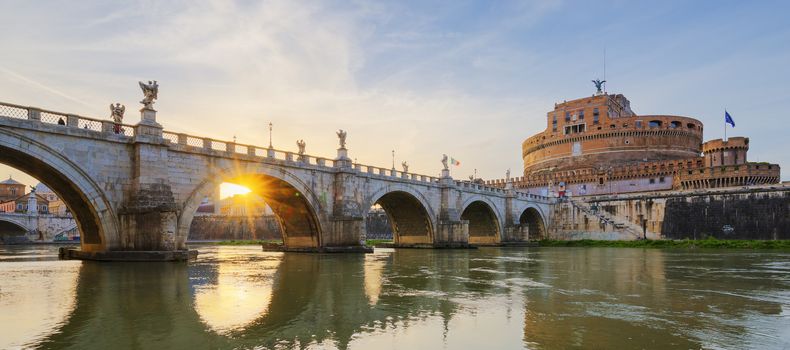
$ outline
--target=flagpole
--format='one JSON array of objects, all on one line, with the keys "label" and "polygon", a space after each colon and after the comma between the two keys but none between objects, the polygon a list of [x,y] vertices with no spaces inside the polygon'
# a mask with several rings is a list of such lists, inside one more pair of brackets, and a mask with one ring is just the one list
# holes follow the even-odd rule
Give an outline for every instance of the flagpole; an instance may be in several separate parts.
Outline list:
[{"label": "flagpole", "polygon": [[727,122],[726,118],[727,112],[725,107],[725,115],[724,132],[724,140],[726,143],[727,139],[727,135],[726,130],[727,130],[726,128]]}]

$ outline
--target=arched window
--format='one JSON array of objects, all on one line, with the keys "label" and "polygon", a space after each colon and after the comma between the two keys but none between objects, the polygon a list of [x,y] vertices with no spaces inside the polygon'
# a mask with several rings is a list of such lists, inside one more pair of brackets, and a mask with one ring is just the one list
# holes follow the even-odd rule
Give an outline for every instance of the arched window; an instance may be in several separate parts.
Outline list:
[{"label": "arched window", "polygon": [[682,125],[682,123],[678,121],[672,121],[670,125],[670,128],[680,128]]},{"label": "arched window", "polygon": [[653,120],[649,122],[649,128],[659,128],[662,126],[662,122],[659,120]]}]

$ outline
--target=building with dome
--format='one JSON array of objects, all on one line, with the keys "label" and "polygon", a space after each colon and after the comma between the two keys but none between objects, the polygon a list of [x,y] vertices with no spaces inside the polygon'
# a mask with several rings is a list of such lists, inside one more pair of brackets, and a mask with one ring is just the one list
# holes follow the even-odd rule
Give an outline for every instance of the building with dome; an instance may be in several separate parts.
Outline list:
[{"label": "building with dome", "polygon": [[21,195],[25,194],[27,186],[15,180],[9,176],[7,180],[0,182],[0,203],[15,199]]}]

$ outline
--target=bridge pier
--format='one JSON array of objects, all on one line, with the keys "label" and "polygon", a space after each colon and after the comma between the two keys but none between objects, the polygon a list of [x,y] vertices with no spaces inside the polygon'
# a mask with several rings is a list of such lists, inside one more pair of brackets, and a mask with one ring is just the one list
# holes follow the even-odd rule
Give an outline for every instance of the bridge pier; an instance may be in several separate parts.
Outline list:
[{"label": "bridge pier", "polygon": [[439,218],[435,234],[434,247],[462,248],[469,247],[469,221],[461,219],[461,214],[462,208],[457,208],[458,202],[451,200],[458,194],[456,189],[454,180],[449,176],[449,171],[444,169],[440,180],[441,192],[441,201],[440,205]]},{"label": "bridge pier", "polygon": [[322,251],[355,252],[372,252],[372,248],[366,246],[365,223],[365,217],[362,213],[367,213],[367,208],[361,208],[356,192],[360,185],[360,180],[355,169],[353,169],[351,160],[347,157],[347,150],[342,146],[338,151],[338,155],[334,162],[334,167],[338,170],[334,177],[334,196],[333,211],[330,219],[331,225],[330,232],[323,236]]}]

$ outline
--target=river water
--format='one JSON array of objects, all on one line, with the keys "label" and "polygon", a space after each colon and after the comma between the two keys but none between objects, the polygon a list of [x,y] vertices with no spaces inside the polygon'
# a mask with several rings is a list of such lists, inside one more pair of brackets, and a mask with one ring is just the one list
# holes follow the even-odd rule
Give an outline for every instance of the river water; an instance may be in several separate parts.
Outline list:
[{"label": "river water", "polygon": [[790,349],[790,252],[766,251],[629,249],[625,248],[483,248],[475,250],[445,250],[377,249],[375,253],[331,255],[263,252],[256,246],[198,246],[199,260],[189,263],[104,263],[57,260],[55,247],[0,247],[0,348],[89,349],[228,349],[232,348],[383,349],[562,349],[573,348],[646,349]]}]

